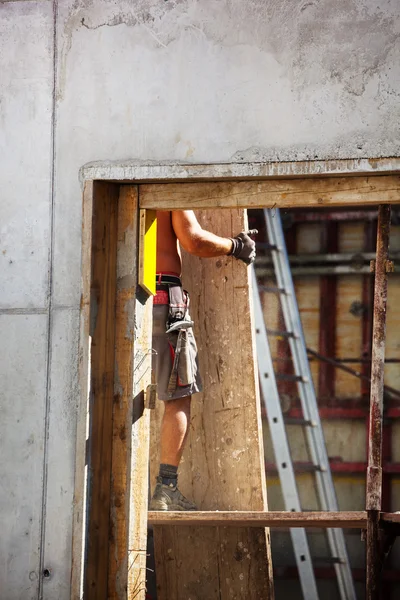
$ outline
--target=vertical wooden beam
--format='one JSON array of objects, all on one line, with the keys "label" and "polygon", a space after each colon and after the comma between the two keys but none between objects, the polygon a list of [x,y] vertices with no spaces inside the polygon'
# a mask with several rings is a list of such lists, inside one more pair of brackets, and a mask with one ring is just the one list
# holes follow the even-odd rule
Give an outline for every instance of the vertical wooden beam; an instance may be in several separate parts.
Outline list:
[{"label": "vertical wooden beam", "polygon": [[366,596],[367,600],[379,600],[379,578],[381,565],[379,549],[379,513],[382,501],[382,432],[383,410],[384,370],[386,327],[387,286],[388,256],[391,211],[389,205],[379,205],[375,270],[374,311],[372,352],[369,445],[366,493],[366,507],[368,512],[367,531],[367,563]]},{"label": "vertical wooden beam", "polygon": [[114,378],[115,314],[117,246],[117,214],[119,185],[95,181],[93,190],[94,198],[93,214],[91,304],[90,313],[92,342],[91,349],[90,450],[89,486],[90,504],[88,515],[88,533],[86,575],[84,589],[86,599],[104,599],[107,587],[109,532],[109,519],[112,449],[112,418]]},{"label": "vertical wooden beam", "polygon": [[116,300],[115,371],[112,434],[112,470],[110,515],[111,519],[109,561],[108,596],[103,596],[113,600],[140,599],[145,596],[146,562],[149,432],[149,410],[144,408],[144,392],[150,382],[151,370],[152,300],[138,287],[139,203],[137,186],[121,186],[119,197]]},{"label": "vertical wooden beam", "polygon": [[[204,383],[204,392],[193,397],[189,439],[179,471],[179,486],[184,494],[196,502],[201,510],[265,510],[267,504],[259,396],[248,271],[245,265],[229,257],[202,259],[184,255],[183,282],[191,294],[191,315],[194,320]],[[157,526],[154,530],[158,600],[186,600],[190,598],[258,600],[269,600],[273,598],[273,587],[269,532],[263,528],[194,527],[190,528]],[[247,228],[247,220],[242,210],[199,211],[198,216],[203,227],[224,236],[232,236]],[[153,475],[157,470],[158,423],[154,423],[152,433],[153,457]]]},{"label": "vertical wooden beam", "polygon": [[[81,340],[81,371],[82,405],[90,387],[90,414],[88,495],[89,499],[87,537],[87,564],[83,587],[86,599],[144,599],[147,526],[149,411],[144,408],[144,390],[150,382],[151,364],[152,300],[137,287],[139,206],[137,186],[121,186],[109,183],[96,182],[85,191],[84,203],[83,282]],[[81,597],[80,582],[83,559],[83,526],[84,501],[81,497],[85,479],[80,470],[76,494],[79,493],[80,511],[75,520],[80,520],[74,545],[80,565],[73,563],[73,597]],[[85,439],[85,420],[82,416],[79,435]],[[84,452],[80,438],[80,469]],[[83,414],[86,409],[86,405],[80,409]],[[92,340],[90,353],[90,335]]]},{"label": "vertical wooden beam", "polygon": [[87,478],[86,455],[86,439],[90,375],[90,303],[92,260],[92,229],[93,207],[93,181],[86,181],[83,193],[82,238],[82,255],[80,321],[79,354],[79,402],[77,410],[76,448],[75,471],[72,555],[71,588],[71,598],[79,598],[84,594],[82,589],[85,551],[85,536],[87,516],[86,511]]}]

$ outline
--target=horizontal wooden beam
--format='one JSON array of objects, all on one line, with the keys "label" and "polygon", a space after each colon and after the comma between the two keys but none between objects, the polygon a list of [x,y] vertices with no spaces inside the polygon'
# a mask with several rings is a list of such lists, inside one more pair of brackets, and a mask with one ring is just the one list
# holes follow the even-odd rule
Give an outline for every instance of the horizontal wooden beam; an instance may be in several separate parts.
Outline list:
[{"label": "horizontal wooden beam", "polygon": [[385,512],[387,513],[381,513],[381,522],[388,524],[392,523],[398,525],[400,525],[400,512],[390,513]]},{"label": "horizontal wooden beam", "polygon": [[288,512],[284,511],[276,512],[226,511],[216,511],[204,512],[200,511],[186,512],[158,512],[148,512],[148,523],[152,525],[179,525],[202,526],[228,526],[288,528],[296,527],[317,528],[338,528],[365,529],[367,521],[367,511],[339,512]]},{"label": "horizontal wooden beam", "polygon": [[311,178],[257,180],[193,183],[141,184],[140,189],[140,207],[148,209],[173,210],[216,208],[256,208],[320,207],[368,205],[377,205],[381,203],[400,203],[400,176],[396,175],[372,176]]},{"label": "horizontal wooden beam", "polygon": [[[178,525],[201,526],[228,526],[288,528],[300,527],[311,528],[334,528],[357,529],[366,529],[367,523],[367,511],[359,511],[321,512],[320,511],[306,512],[271,511],[266,512],[242,511],[209,511],[175,512],[149,511],[148,516],[148,524],[153,525]],[[400,513],[381,513],[381,525],[400,524]]]}]

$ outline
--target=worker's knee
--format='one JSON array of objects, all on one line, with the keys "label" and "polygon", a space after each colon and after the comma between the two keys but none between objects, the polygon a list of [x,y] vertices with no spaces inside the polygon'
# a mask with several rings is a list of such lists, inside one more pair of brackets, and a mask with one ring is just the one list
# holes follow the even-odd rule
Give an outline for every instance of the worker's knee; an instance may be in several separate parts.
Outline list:
[{"label": "worker's knee", "polygon": [[186,397],[170,400],[165,402],[165,413],[171,414],[180,412],[184,412],[188,414],[190,411],[191,400],[191,396],[186,396]]}]

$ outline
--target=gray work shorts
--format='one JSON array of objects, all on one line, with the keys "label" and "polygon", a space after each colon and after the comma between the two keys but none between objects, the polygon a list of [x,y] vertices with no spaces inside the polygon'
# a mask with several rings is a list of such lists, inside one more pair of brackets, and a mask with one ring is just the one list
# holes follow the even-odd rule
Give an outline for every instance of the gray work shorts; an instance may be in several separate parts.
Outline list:
[{"label": "gray work shorts", "polygon": [[157,389],[157,394],[159,399],[165,401],[186,397],[198,392],[202,392],[202,384],[199,370],[197,346],[192,329],[188,329],[186,341],[187,345],[187,351],[186,355],[188,359],[185,369],[189,371],[189,380],[192,382],[188,385],[183,385],[179,378],[180,371],[178,367],[178,381],[175,391],[170,395],[167,390],[173,364],[174,349],[169,340],[166,333],[166,323],[168,316],[168,305],[164,304],[153,305],[153,336],[152,340],[153,354],[153,364],[152,368],[156,369]]}]

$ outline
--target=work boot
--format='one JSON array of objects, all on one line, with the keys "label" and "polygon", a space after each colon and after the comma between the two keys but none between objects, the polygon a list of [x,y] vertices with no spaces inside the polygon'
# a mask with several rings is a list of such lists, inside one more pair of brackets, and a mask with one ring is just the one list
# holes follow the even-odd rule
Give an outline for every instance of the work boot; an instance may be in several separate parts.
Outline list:
[{"label": "work boot", "polygon": [[161,477],[157,477],[157,483],[150,504],[149,511],[196,511],[197,509],[196,505],[183,496],[177,487],[172,484],[166,485],[162,483]]}]

